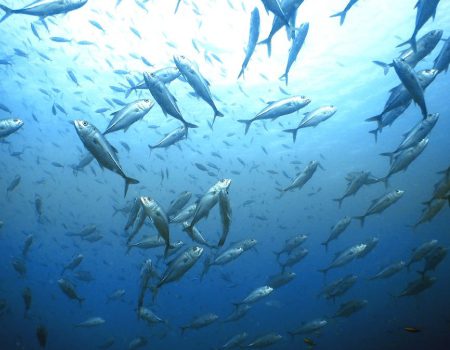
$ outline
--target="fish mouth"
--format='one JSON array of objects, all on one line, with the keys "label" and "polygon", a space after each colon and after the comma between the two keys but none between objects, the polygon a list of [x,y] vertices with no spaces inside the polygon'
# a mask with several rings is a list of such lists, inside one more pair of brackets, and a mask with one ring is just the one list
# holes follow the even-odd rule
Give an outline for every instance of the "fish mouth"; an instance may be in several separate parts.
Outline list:
[{"label": "fish mouth", "polygon": [[83,126],[84,121],[82,120],[73,120],[73,123],[76,129],[81,129],[85,126]]},{"label": "fish mouth", "polygon": [[221,185],[227,189],[229,188],[227,187],[229,187],[231,183],[231,179],[222,179],[221,181]]}]

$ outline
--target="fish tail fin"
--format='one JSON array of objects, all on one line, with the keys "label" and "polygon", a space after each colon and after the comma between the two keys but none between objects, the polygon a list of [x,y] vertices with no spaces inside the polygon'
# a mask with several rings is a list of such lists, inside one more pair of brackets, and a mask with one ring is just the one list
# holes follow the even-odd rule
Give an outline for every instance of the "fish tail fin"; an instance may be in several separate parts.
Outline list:
[{"label": "fish tail fin", "polygon": [[244,65],[241,69],[239,74],[237,78],[238,79],[242,76],[244,76],[245,79],[244,72]]},{"label": "fish tail fin", "polygon": [[217,117],[224,117],[224,114],[219,111],[220,110],[215,109],[214,111],[214,115],[212,125],[214,125],[214,123]]},{"label": "fish tail fin", "polygon": [[247,134],[249,129],[252,122],[252,120],[238,120],[238,122],[246,124],[245,125],[245,135]]},{"label": "fish tail fin", "polygon": [[149,145],[148,144],[149,150],[149,156],[151,156],[153,149],[157,147]]},{"label": "fish tail fin", "polygon": [[278,79],[283,80],[284,78],[286,86],[288,85],[288,74],[287,72],[285,73],[281,76],[280,77],[280,78]]},{"label": "fish tail fin", "polygon": [[329,269],[327,268],[323,269],[319,269],[318,271],[324,274],[324,276],[326,276]]},{"label": "fish tail fin", "polygon": [[4,5],[0,5],[0,9],[4,11],[5,13],[1,19],[0,18],[0,23],[4,21],[10,16],[13,14],[14,14],[14,10]]},{"label": "fish tail fin", "polygon": [[379,181],[383,182],[385,186],[385,188],[388,188],[389,186],[389,176],[385,176],[385,177],[379,179]]},{"label": "fish tail fin", "polygon": [[338,204],[338,205],[340,209],[344,198],[336,198],[332,200],[339,203]]},{"label": "fish tail fin", "polygon": [[293,138],[293,142],[295,143],[296,142],[297,134],[299,129],[287,129],[283,130],[284,132],[291,133]]},{"label": "fish tail fin", "polygon": [[139,182],[139,181],[133,178],[127,177],[125,177],[125,181],[124,198],[126,195],[130,184],[138,184]]},{"label": "fish tail fin", "polygon": [[340,19],[340,25],[342,26],[345,20],[345,19],[347,12],[348,11],[341,11],[343,12],[339,12],[330,16],[331,17],[339,17]]},{"label": "fish tail fin", "polygon": [[369,133],[373,134],[375,138],[375,142],[377,143],[378,135],[380,129],[378,128],[376,129],[370,130]]},{"label": "fish tail fin", "polygon": [[324,242],[320,244],[323,245],[325,248],[326,252],[328,252],[328,246],[329,242]]},{"label": "fish tail fin", "polygon": [[410,45],[414,52],[416,52],[417,51],[416,38],[414,34],[411,38],[404,42],[396,46],[399,47],[406,45]]},{"label": "fish tail fin", "polygon": [[355,219],[360,220],[361,227],[364,227],[364,223],[365,221],[366,215],[362,215],[364,216],[357,216],[352,218]]},{"label": "fish tail fin", "polygon": [[184,121],[183,123],[186,129],[191,128],[198,128],[198,125]]},{"label": "fish tail fin", "polygon": [[384,76],[385,74],[386,76],[389,71],[389,69],[391,65],[381,61],[375,61],[377,60],[373,61],[371,61],[375,64],[383,68],[384,72]]},{"label": "fish tail fin", "polygon": [[135,87],[131,86],[133,87],[128,88],[125,93],[125,98],[128,98],[132,91],[135,90]]},{"label": "fish tail fin", "polygon": [[263,44],[267,46],[268,53],[268,57],[272,56],[271,55],[271,39],[270,37],[266,39],[259,42],[258,41],[258,45],[261,44]]},{"label": "fish tail fin", "polygon": [[119,209],[117,209],[113,204],[113,216],[112,214],[113,218],[119,211]]},{"label": "fish tail fin", "polygon": [[390,161],[391,164],[392,162],[393,157],[395,153],[396,152],[383,152],[385,153],[380,153],[381,156],[385,156],[389,157]]}]

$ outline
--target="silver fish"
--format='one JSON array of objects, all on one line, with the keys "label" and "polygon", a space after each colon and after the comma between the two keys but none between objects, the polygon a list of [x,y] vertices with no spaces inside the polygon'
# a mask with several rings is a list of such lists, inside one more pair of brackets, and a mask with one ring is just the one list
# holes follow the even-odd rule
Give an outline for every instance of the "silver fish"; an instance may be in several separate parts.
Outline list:
[{"label": "silver fish", "polygon": [[296,128],[283,130],[284,132],[291,133],[293,137],[293,142],[295,143],[298,131],[302,128],[311,127],[315,127],[319,124],[329,119],[336,113],[337,109],[334,105],[330,105],[328,106],[324,106],[316,109],[310,112],[305,113],[304,117],[300,123]]},{"label": "silver fish", "polygon": [[246,50],[246,55],[239,74],[237,80],[243,75],[246,68],[254,51],[258,41],[260,30],[260,18],[259,11],[257,7],[255,7],[252,12],[251,15],[249,35],[249,38]]},{"label": "silver fish", "polygon": [[152,146],[148,145],[150,152],[154,149],[157,148],[167,148],[172,145],[182,140],[187,138],[188,130],[185,126],[182,126],[172,131],[166,135],[156,144]]},{"label": "silver fish", "polygon": [[214,112],[214,116],[212,124],[214,124],[216,117],[223,117],[224,115],[216,107],[211,94],[209,86],[209,82],[201,75],[197,67],[188,59],[184,56],[174,56],[174,62],[178,69],[189,84],[194,90],[197,95],[201,97],[204,101],[210,105]]},{"label": "silver fish", "polygon": [[286,85],[288,85],[288,75],[292,65],[296,60],[299,53],[304,43],[308,33],[309,29],[309,23],[307,22],[301,24],[297,32],[289,52],[288,61],[286,66],[285,73],[279,79],[285,79]]},{"label": "silver fish", "polygon": [[15,118],[13,119],[0,119],[0,139],[8,136],[20,129],[24,124],[24,122],[20,119]]},{"label": "silver fish", "polygon": [[117,152],[109,143],[101,132],[93,125],[84,120],[74,120],[74,125],[77,133],[85,147],[94,157],[98,162],[101,167],[104,167],[116,173],[125,179],[125,187],[124,194],[126,195],[128,188],[130,184],[138,184],[140,181],[127,176],[124,172],[120,164],[117,156]]},{"label": "silver fish", "polygon": [[290,185],[283,189],[281,190],[284,192],[290,191],[296,189],[300,189],[309,181],[316,171],[320,164],[318,161],[310,161],[310,162],[306,168],[299,174],[297,176],[292,182]]},{"label": "silver fish", "polygon": [[404,194],[404,190],[394,190],[389,192],[378,198],[373,200],[371,204],[364,215],[354,217],[354,219],[360,220],[362,227],[364,224],[365,218],[368,216],[381,213],[386,209],[398,201]]},{"label": "silver fish", "polygon": [[165,256],[167,256],[168,251],[171,246],[170,241],[169,222],[167,216],[161,206],[153,199],[149,197],[140,197],[141,202],[145,212],[147,216],[151,219],[159,234],[164,240],[166,244],[165,252]]},{"label": "silver fish", "polygon": [[290,114],[298,111],[302,108],[308,105],[312,101],[304,96],[294,96],[276,101],[270,101],[266,107],[257,114],[254,118],[247,120],[238,120],[238,122],[245,124],[245,134],[247,134],[250,127],[253,122],[259,120],[275,120],[281,116]]},{"label": "silver fish", "polygon": [[137,121],[140,120],[150,111],[154,104],[153,102],[147,99],[141,99],[133,102],[127,105],[120,110],[116,112],[112,113],[113,117],[103,134],[106,135],[106,134],[120,130],[124,130],[125,133],[131,125]]}]

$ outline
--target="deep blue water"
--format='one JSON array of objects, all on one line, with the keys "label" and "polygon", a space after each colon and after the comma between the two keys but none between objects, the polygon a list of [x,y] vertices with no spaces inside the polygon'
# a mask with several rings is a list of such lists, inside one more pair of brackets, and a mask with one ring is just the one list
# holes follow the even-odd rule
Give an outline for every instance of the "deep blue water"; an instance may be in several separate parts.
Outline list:
[{"label": "deep blue water", "polygon": [[[244,345],[267,333],[276,332],[284,337],[272,349],[306,349],[305,336],[319,349],[450,349],[450,266],[448,256],[430,275],[437,279],[433,286],[416,296],[396,298],[411,280],[418,279],[423,260],[385,280],[368,281],[380,268],[400,260],[408,261],[414,248],[435,238],[442,247],[450,247],[449,206],[445,205],[432,221],[412,230],[435,186],[450,163],[450,75],[442,71],[424,93],[429,112],[441,114],[426,149],[406,170],[390,177],[388,189],[381,183],[363,187],[356,195],[345,199],[340,209],[334,200],[345,192],[347,173],[365,170],[380,178],[388,172],[389,160],[378,153],[394,150],[406,132],[421,120],[420,108],[413,103],[398,120],[379,135],[377,144],[369,132],[375,125],[364,120],[381,112],[390,89],[401,82],[393,69],[385,76],[372,60],[390,62],[401,53],[396,46],[411,36],[416,18],[415,1],[360,0],[349,11],[342,27],[331,15],[342,10],[348,1],[305,0],[298,12],[296,23],[310,22],[308,37],[289,73],[289,85],[278,79],[284,72],[290,46],[284,28],[274,36],[271,58],[263,46],[258,45],[243,78],[236,80],[245,55],[251,10],[258,6],[261,19],[260,41],[270,32],[273,15],[267,15],[261,1],[182,1],[175,15],[176,1],[92,1],[70,13],[46,18],[47,30],[37,17],[15,14],[0,24],[0,92],[0,119],[17,117],[24,121],[24,126],[0,142],[0,212],[0,299],[6,304],[0,313],[0,349],[39,349],[35,331],[40,324],[48,330],[47,349],[94,349],[114,337],[113,349],[127,349],[133,339],[142,335],[149,342],[141,349],[218,349],[232,336],[245,331],[249,336]],[[193,192],[191,203],[222,178],[232,179],[229,194],[233,220],[223,251],[232,243],[249,237],[258,240],[256,248],[243,253],[238,259],[224,266],[215,266],[200,280],[204,259],[217,251],[205,247],[201,259],[179,281],[162,286],[154,303],[149,289],[143,303],[168,323],[150,326],[136,315],[141,265],[149,257],[160,275],[164,270],[163,248],[126,252],[126,214],[114,213],[114,208],[125,208],[137,196],[152,196],[165,208],[183,191]],[[113,132],[106,137],[116,149],[125,172],[140,181],[123,197],[123,179],[108,170],[102,170],[95,161],[76,174],[72,168],[86,152],[71,120],[85,119],[103,131],[120,102],[130,103],[139,98],[153,98],[147,89],[128,96],[109,87],[128,89],[130,80],[141,81],[143,72],[174,65],[172,56],[181,54],[195,62],[209,83],[215,103],[225,116],[217,119],[211,130],[212,110],[204,101],[189,94],[193,91],[185,81],[177,80],[168,85],[186,119],[200,126],[189,131],[188,138],[166,149],[147,150],[167,133],[180,126],[179,121],[164,115],[158,105],[126,131]],[[294,280],[253,305],[245,317],[236,322],[222,323],[240,300],[281,270],[273,252],[281,248],[285,240],[301,232],[309,237],[303,245],[310,253],[289,271],[297,273]],[[372,201],[395,188],[406,191],[403,197],[380,215],[368,216],[363,228],[356,219],[326,252],[322,245],[334,224],[343,217],[362,215]],[[313,101],[298,114],[253,123],[247,136],[239,119],[251,119],[269,102],[288,97],[280,88],[290,95],[305,95]],[[379,244],[366,256],[323,274],[317,271],[330,265],[335,253],[378,236]],[[328,104],[338,107],[335,115],[315,128],[300,129],[296,143],[283,130],[297,126],[303,113]],[[323,286],[350,273],[359,276],[355,285],[335,302],[317,297]],[[64,265],[81,252],[85,257],[78,267],[63,276],[74,283],[78,294],[85,299],[82,305],[66,296],[57,285]],[[444,40],[450,37],[450,2],[441,0],[434,20],[429,20],[418,33],[418,38],[433,29],[442,29]],[[207,240],[216,244],[223,230],[218,205],[197,225]],[[314,159],[323,165],[303,187],[280,196],[279,188],[285,187]],[[330,323],[319,333],[289,337],[289,332],[306,322],[323,317]],[[347,318],[330,319],[342,303],[355,299],[367,299],[366,307]],[[218,321],[202,329],[180,332],[180,327],[208,311],[219,315]],[[28,272],[21,278],[11,263],[21,257],[25,239],[31,233],[34,240],[24,261]],[[92,224],[103,237],[92,243],[66,234],[79,231]],[[187,247],[195,245],[177,223],[170,225],[171,240],[183,240]],[[443,40],[414,69],[430,69],[444,44]],[[107,322],[91,329],[73,326],[91,317],[101,317]],[[148,219],[134,241],[158,232]],[[25,318],[22,291],[28,286],[32,293],[31,307]],[[88,283],[74,278],[77,270],[89,271],[96,279]],[[126,290],[122,299],[108,301],[108,296],[118,289]],[[210,168],[211,176],[194,164],[207,165],[211,161],[221,170]],[[42,198],[42,217],[36,213],[35,196]],[[15,190],[6,191],[17,174],[22,178]],[[28,4],[22,1],[7,1],[6,5],[15,9]],[[79,86],[68,76],[68,69],[75,74]],[[418,328],[417,334],[405,331],[406,327]],[[66,38],[68,42],[56,42],[54,37]],[[93,45],[80,45],[84,39]],[[144,64],[143,57],[155,67]],[[40,38],[33,34],[32,23]]]}]

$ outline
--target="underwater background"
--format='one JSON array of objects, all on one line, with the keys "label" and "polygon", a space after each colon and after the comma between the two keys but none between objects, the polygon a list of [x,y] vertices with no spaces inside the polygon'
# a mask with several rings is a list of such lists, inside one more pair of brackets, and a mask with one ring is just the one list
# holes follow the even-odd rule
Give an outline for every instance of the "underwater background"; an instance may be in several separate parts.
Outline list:
[{"label": "underwater background", "polygon": [[[270,58],[264,45],[257,45],[243,77],[237,80],[249,38],[250,14],[257,6],[261,19],[259,41],[268,37],[274,15],[267,14],[261,1],[208,0],[200,1],[182,0],[174,14],[177,1],[137,0],[109,1],[90,0],[79,9],[45,18],[45,25],[38,17],[16,14],[0,23],[0,119],[20,118],[25,125],[0,142],[0,349],[40,349],[36,329],[46,329],[45,349],[101,349],[129,349],[134,338],[145,337],[142,349],[217,349],[237,333],[248,332],[243,348],[259,337],[274,332],[283,337],[268,348],[277,349],[450,349],[450,266],[448,258],[427,274],[437,279],[432,286],[416,295],[399,297],[408,284],[422,276],[415,271],[423,270],[424,258],[388,279],[369,281],[381,268],[399,261],[408,262],[416,247],[435,239],[445,249],[450,246],[450,210],[447,202],[432,220],[412,228],[421,218],[425,201],[432,197],[435,184],[450,177],[439,173],[450,167],[450,75],[442,70],[424,93],[429,113],[440,113],[426,149],[406,170],[390,176],[388,187],[378,181],[344,200],[341,207],[333,200],[345,194],[347,173],[366,171],[381,179],[389,170],[389,159],[379,154],[394,150],[407,132],[423,118],[414,101],[400,118],[378,135],[377,143],[370,131],[377,126],[364,120],[380,113],[391,89],[401,82],[392,67],[387,74],[371,61],[392,62],[405,48],[395,47],[412,35],[416,17],[415,0],[360,0],[348,12],[342,26],[332,15],[343,10],[348,0],[305,0],[298,9],[296,26],[309,21],[309,32],[289,75],[289,84],[279,78],[284,72],[291,44],[284,28],[274,36]],[[126,250],[128,233],[124,228],[133,198],[151,195],[165,208],[183,191],[191,191],[193,203],[220,179],[232,179],[228,192],[233,221],[224,247],[205,248],[199,261],[178,281],[163,286],[153,302],[151,290],[146,291],[144,305],[167,322],[150,325],[136,315],[142,263],[149,258],[160,276],[165,270],[164,248]],[[190,129],[186,138],[165,149],[148,149],[181,123],[163,113],[157,103],[144,118],[128,128],[105,136],[117,150],[120,163],[128,175],[141,181],[123,194],[123,178],[93,162],[80,171],[73,168],[87,152],[71,121],[85,119],[104,131],[115,111],[140,98],[154,100],[147,88],[129,93],[130,83],[143,81],[143,73],[174,65],[173,55],[184,55],[197,64],[202,75],[208,80],[216,106],[224,115],[212,124],[213,110],[180,78],[168,86],[185,118],[199,127]],[[286,240],[299,233],[309,236],[301,246],[309,250],[305,259],[286,269],[297,274],[292,281],[256,302],[241,320],[223,323],[238,302],[282,269],[274,252],[282,249]],[[373,200],[394,189],[405,191],[401,199],[381,214],[367,217],[363,226],[354,218],[344,233],[325,250],[323,245],[333,225],[344,217],[362,216]],[[246,135],[240,119],[251,119],[269,103],[292,95],[307,96],[312,102],[297,113],[271,121],[255,121]],[[450,1],[441,0],[434,18],[425,23],[417,38],[432,30],[443,30],[442,40],[414,69],[430,69],[450,34]],[[213,267],[200,279],[205,260],[226,250],[230,244],[249,238],[257,240],[257,245],[228,264]],[[336,253],[376,236],[379,240],[372,252],[324,274],[318,271],[330,265]],[[300,129],[295,143],[283,130],[296,127],[304,113],[325,105],[335,105],[337,113],[318,127]],[[206,240],[217,243],[223,229],[219,207],[214,207],[208,217],[197,223]],[[326,284],[350,274],[359,276],[354,286],[334,301],[318,295]],[[280,193],[313,159],[322,165],[302,188]],[[218,320],[201,329],[181,332],[179,328],[206,312],[218,315]],[[368,300],[366,307],[346,318],[333,317],[341,304],[356,299]],[[288,334],[303,324],[322,317],[329,323],[318,331],[294,336]],[[74,284],[84,303],[69,299],[57,285],[62,276]],[[178,223],[170,223],[171,241],[182,240],[187,248],[195,245]],[[95,224],[97,237],[92,242],[69,233],[79,232]],[[149,218],[134,240],[158,233]],[[94,327],[74,327],[92,317],[101,317],[105,323]],[[77,254],[85,256],[79,266],[60,273]],[[24,289],[31,290],[32,304],[25,313]],[[77,270],[89,272],[93,280],[85,282],[76,277]],[[23,1],[2,1],[7,7],[20,8],[28,4]],[[33,242],[23,257],[24,243],[31,234]],[[21,274],[14,266],[19,261],[27,270]],[[109,298],[116,290],[125,290],[124,296]],[[18,175],[20,182],[8,190]]]}]

